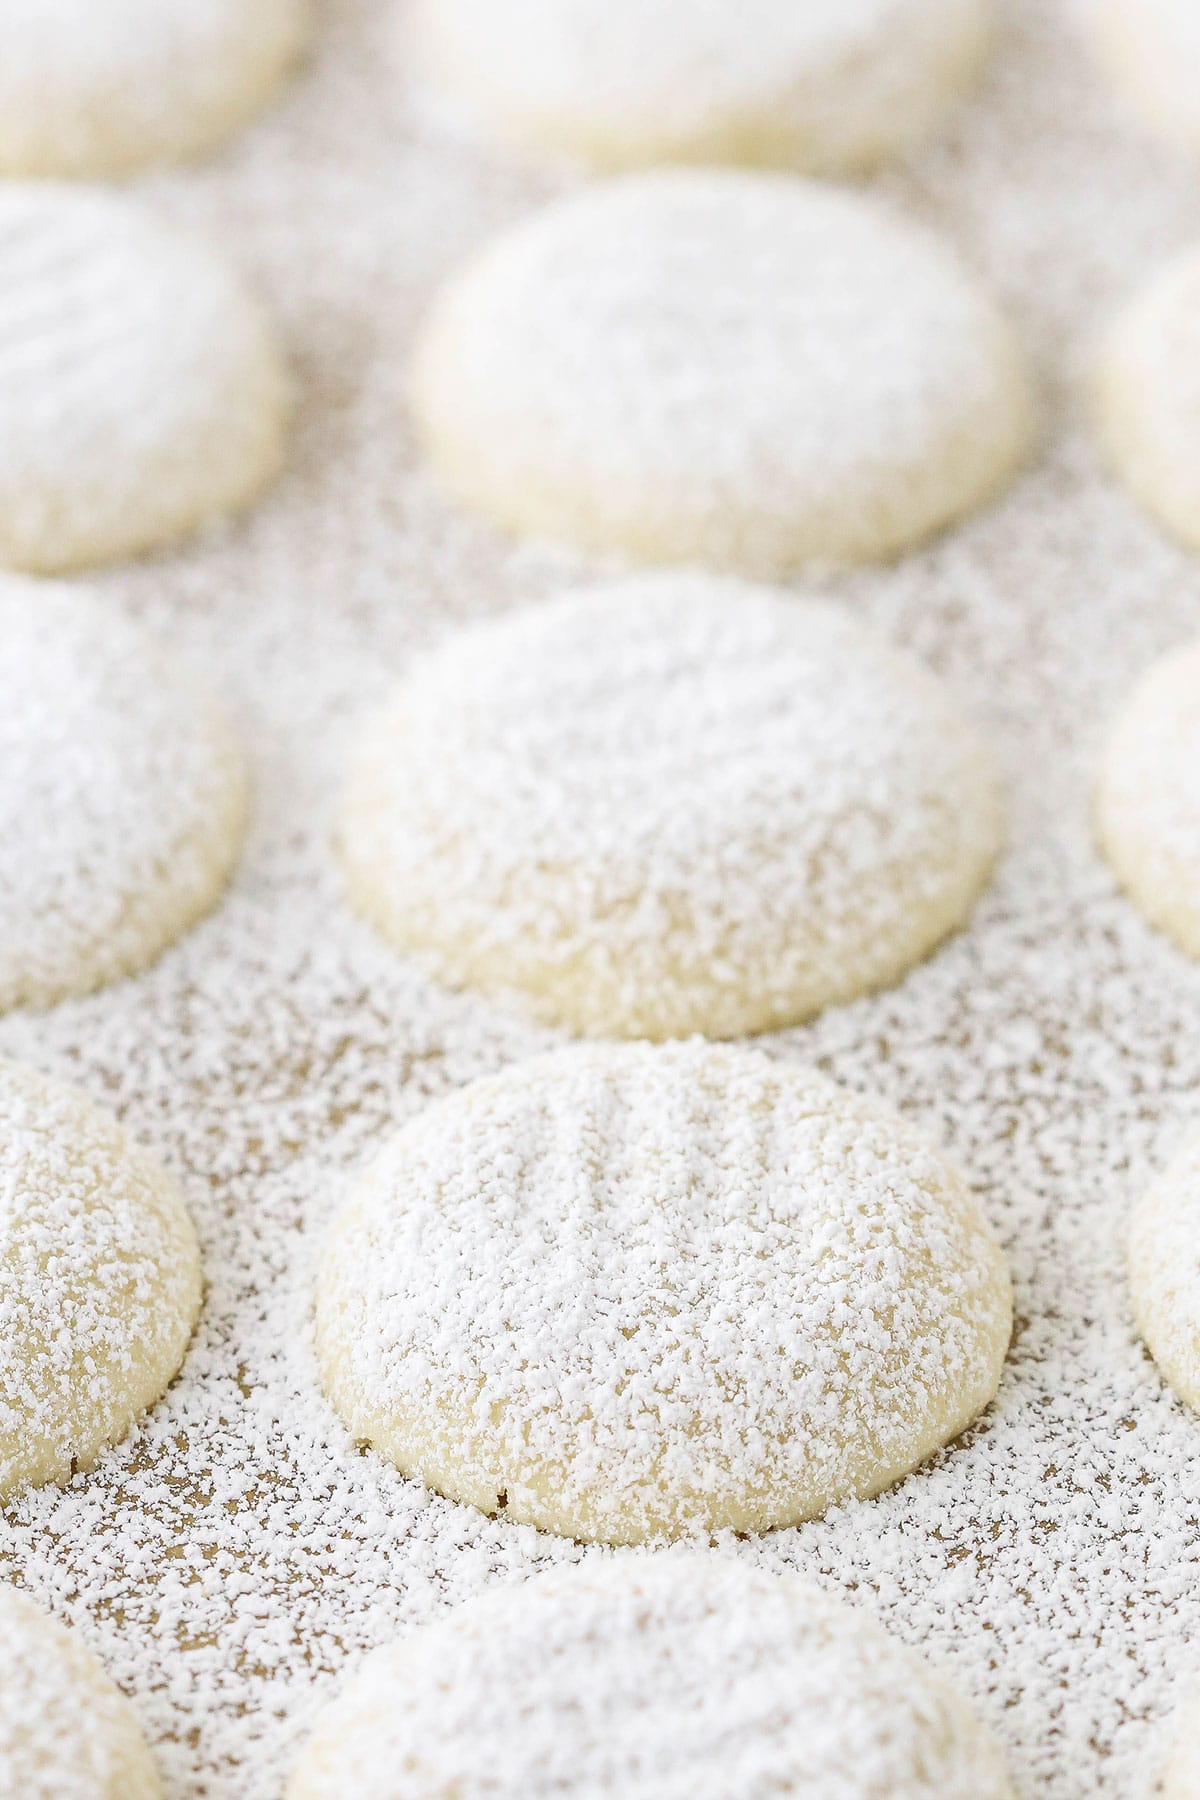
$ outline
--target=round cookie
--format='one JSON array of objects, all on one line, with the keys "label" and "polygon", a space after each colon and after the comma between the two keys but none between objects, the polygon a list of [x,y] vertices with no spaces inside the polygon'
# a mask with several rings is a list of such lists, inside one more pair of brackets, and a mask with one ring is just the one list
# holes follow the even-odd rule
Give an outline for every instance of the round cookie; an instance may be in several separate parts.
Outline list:
[{"label": "round cookie", "polygon": [[1096,795],[1096,822],[1099,841],[1121,884],[1148,919],[1190,954],[1200,958],[1200,641],[1163,657],[1138,683],[1116,722],[1102,761]]},{"label": "round cookie", "polygon": [[196,1234],[173,1179],[115,1120],[82,1095],[18,1064],[0,1060],[0,1372],[0,1503],[29,1486],[68,1479],[76,1469],[87,1469],[160,1397],[181,1363],[201,1306],[201,1265]]},{"label": "round cookie", "polygon": [[990,872],[1001,835],[1001,806],[989,760],[955,704],[932,675],[835,608],[706,576],[658,575],[580,593],[463,631],[417,665],[367,731],[351,775],[341,841],[355,906],[402,949],[420,954],[438,978],[518,1000],[540,1018],[590,1034],[638,1037],[729,1036],[777,1028],[899,977],[965,918]]},{"label": "round cookie", "polygon": [[831,175],[861,172],[913,146],[940,124],[981,70],[992,37],[990,0],[746,0],[738,8],[714,0],[559,0],[550,10],[539,0],[418,0],[412,36],[418,61],[449,100],[493,137],[528,152],[573,158],[607,169],[659,162],[778,164]]},{"label": "round cookie", "polygon": [[725,1800],[732,1795],[793,1795],[815,1800],[1016,1800],[999,1751],[967,1706],[873,1620],[792,1575],[771,1575],[716,1555],[667,1553],[559,1568],[484,1595],[367,1658],[341,1696],[325,1710],[293,1773],[286,1800],[395,1800],[402,1768],[405,1800],[515,1800],[550,1794],[587,1800]]},{"label": "round cookie", "polygon": [[325,1246],[316,1299],[316,1347],[322,1382],[350,1433],[448,1497],[581,1540],[627,1543],[721,1530],[758,1531],[816,1516],[838,1501],[882,1491],[960,1433],[994,1397],[1010,1336],[1012,1296],[1004,1258],[966,1184],[916,1130],[806,1068],[695,1040],[682,1045],[571,1046],[478,1082],[430,1107],[401,1130],[359,1179]]},{"label": "round cookie", "polygon": [[79,1638],[56,1623],[16,1589],[0,1585],[0,1793],[18,1800],[160,1800],[163,1790],[132,1709]]},{"label": "round cookie", "polygon": [[1157,523],[1186,546],[1200,551],[1200,251],[1192,250],[1162,271],[1121,310],[1103,339],[1096,372],[1096,414],[1101,449],[1112,468]]},{"label": "round cookie", "polygon": [[0,14],[0,175],[92,179],[123,175],[151,163],[206,152],[237,130],[266,104],[293,67],[307,39],[310,23],[308,0],[102,0],[6,0]]},{"label": "round cookie", "polygon": [[1119,93],[1149,130],[1186,150],[1200,151],[1200,16],[1193,0],[1096,0],[1089,10],[1100,54]]},{"label": "round cookie", "polygon": [[223,713],[142,631],[86,590],[0,577],[0,983],[0,1011],[20,1004],[49,1004],[145,968],[217,902],[242,847],[248,791],[242,759]]},{"label": "round cookie", "polygon": [[1136,1324],[1164,1377],[1187,1404],[1200,1412],[1200,1142],[1198,1138],[1162,1173],[1134,1210],[1129,1229],[1129,1264],[1132,1301]]},{"label": "round cookie", "polygon": [[219,257],[129,199],[33,182],[0,187],[0,554],[0,564],[46,574],[124,558],[170,542],[254,500],[281,467],[289,381],[263,312]]},{"label": "round cookie", "polygon": [[419,336],[410,376],[410,404],[432,462],[450,493],[512,532],[564,540],[583,549],[768,576],[809,563],[852,563],[894,556],[991,498],[1007,482],[1029,446],[1031,406],[1021,355],[998,310],[937,237],[867,197],[782,176],[725,171],[665,170],[585,188],[510,231],[445,287]]}]

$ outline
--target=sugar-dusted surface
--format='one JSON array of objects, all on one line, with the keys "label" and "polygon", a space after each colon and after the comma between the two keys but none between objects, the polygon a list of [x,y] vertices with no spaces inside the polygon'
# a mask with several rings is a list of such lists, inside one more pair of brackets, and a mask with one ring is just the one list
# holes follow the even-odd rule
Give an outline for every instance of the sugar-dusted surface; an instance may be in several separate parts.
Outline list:
[{"label": "sugar-dusted surface", "polygon": [[447,1614],[436,1629],[376,1654],[325,1716],[304,1758],[288,1800],[394,1800],[397,1769],[404,1769],[406,1792],[425,1799],[463,1794],[621,1795],[624,1800],[692,1800],[697,1793],[788,1794],[811,1800],[1013,1800],[997,1749],[961,1700],[930,1681],[921,1663],[862,1614],[794,1577],[779,1579],[717,1555],[663,1555],[557,1572],[501,1588]]},{"label": "sugar-dusted surface", "polygon": [[[313,1247],[360,1156],[428,1097],[553,1041],[491,1008],[426,985],[344,912],[328,838],[350,728],[415,649],[457,621],[509,606],[583,572],[567,560],[514,552],[443,504],[415,464],[398,394],[409,334],[439,275],[538,198],[535,182],[426,131],[386,68],[390,30],[367,0],[331,0],[322,30],[322,68],[222,164],[153,186],[177,218],[216,231],[268,290],[290,335],[305,388],[294,468],[252,521],[201,548],[104,579],[113,605],[165,628],[226,693],[254,753],[259,814],[229,902],[144,978],[90,1000],[0,1024],[0,1047],[73,1075],[162,1151],[182,1178],[207,1248],[207,1309],[183,1379],[140,1438],[66,1492],[34,1495],[3,1522],[0,1562],[91,1641],[137,1701],[178,1800],[276,1794],[312,1700],[329,1696],[357,1654],[502,1577],[581,1552],[438,1500],[349,1449],[315,1390],[305,1340]],[[1012,0],[992,76],[954,141],[882,187],[948,232],[1011,302],[1051,388],[1045,458],[999,507],[919,558],[829,585],[828,591],[947,673],[1000,746],[1014,791],[1013,848],[971,929],[896,989],[770,1043],[892,1101],[947,1139],[1001,1230],[1016,1276],[1019,1329],[997,1405],[964,1445],[887,1496],[736,1550],[758,1566],[795,1565],[858,1599],[938,1660],[998,1732],[1025,1792],[1061,1800],[1139,1796],[1166,1745],[1159,1727],[1200,1662],[1200,1427],[1170,1396],[1134,1339],[1124,1286],[1122,1232],[1130,1202],[1200,1117],[1200,969],[1153,935],[1116,889],[1088,839],[1088,781],[1110,718],[1137,670],[1200,627],[1200,565],[1165,543],[1103,474],[1080,425],[1079,371],[1095,322],[1161,258],[1200,236],[1197,172],[1123,131],[1079,34],[1050,0]]]}]

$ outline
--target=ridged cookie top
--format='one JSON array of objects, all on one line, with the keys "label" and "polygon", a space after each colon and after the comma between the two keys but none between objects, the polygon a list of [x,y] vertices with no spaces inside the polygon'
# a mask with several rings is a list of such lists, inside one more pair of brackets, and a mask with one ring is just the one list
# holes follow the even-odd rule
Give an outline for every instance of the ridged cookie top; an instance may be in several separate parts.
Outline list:
[{"label": "ridged cookie top", "polygon": [[352,891],[361,909],[403,946],[423,952],[445,978],[526,996],[538,1012],[588,1032],[628,1035],[729,1035],[787,1022],[897,976],[964,917],[989,872],[1000,836],[1000,803],[987,755],[947,692],[921,667],[834,607],[701,577],[655,577],[576,594],[461,633],[415,666],[367,734],[352,774],[343,838]]},{"label": "ridged cookie top", "polygon": [[0,1005],[53,1002],[146,966],[216,900],[240,847],[246,802],[244,769],[228,724],[212,700],[113,605],[84,590],[8,577],[0,585]]},{"label": "ridged cookie top", "polygon": [[203,523],[249,499],[278,468],[289,391],[285,373],[261,309],[218,255],[126,198],[40,183],[12,183],[0,193],[0,563],[44,573],[128,556]]},{"label": "ridged cookie top", "polygon": [[398,1769],[410,1800],[551,1794],[598,1800],[721,1800],[730,1795],[784,1794],[826,1800],[1013,1800],[999,1753],[965,1706],[870,1618],[794,1577],[760,1573],[717,1557],[673,1553],[558,1570],[483,1596],[369,1658],[322,1718],[289,1786],[288,1800],[393,1800]]},{"label": "ridged cookie top", "polygon": [[994,1395],[1008,1338],[1012,1305],[1004,1259],[962,1180],[916,1132],[809,1071],[744,1050],[692,1044],[576,1047],[533,1060],[442,1100],[403,1129],[360,1179],[327,1244],[318,1293],[316,1340],[325,1383],[349,1428],[446,1493],[571,1536],[619,1542],[719,1528],[760,1529],[814,1515],[838,1499],[879,1491],[961,1430]]}]

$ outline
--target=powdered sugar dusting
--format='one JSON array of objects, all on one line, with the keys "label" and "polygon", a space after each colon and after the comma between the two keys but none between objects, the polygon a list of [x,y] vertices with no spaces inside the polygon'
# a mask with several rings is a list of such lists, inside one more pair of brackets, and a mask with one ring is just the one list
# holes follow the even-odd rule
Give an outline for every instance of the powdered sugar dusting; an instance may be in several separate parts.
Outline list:
[{"label": "powdered sugar dusting", "polygon": [[240,751],[219,708],[139,629],[87,591],[3,577],[0,587],[0,1007],[52,1002],[143,967],[219,898],[240,846],[246,808],[246,780]]},{"label": "powdered sugar dusting", "polygon": [[63,1631],[13,1589],[0,1585],[0,1788],[20,1800],[158,1800],[162,1792],[129,1705],[111,1684],[78,1637]]},{"label": "powdered sugar dusting", "polygon": [[[360,1161],[428,1101],[556,1041],[488,1003],[439,991],[348,913],[330,845],[348,753],[364,719],[416,653],[459,624],[588,578],[581,562],[513,549],[445,504],[420,466],[397,397],[411,333],[444,273],[547,194],[532,178],[419,128],[387,57],[395,23],[378,0],[328,0],[317,69],[222,166],[160,180],[152,198],[194,229],[215,232],[263,289],[293,343],[303,391],[295,466],[242,528],[103,581],[112,608],[162,629],[226,701],[254,760],[256,804],[249,851],[227,902],[138,980],[41,1014],[0,1019],[0,1046],[77,1079],[163,1154],[182,1182],[205,1243],[209,1297],[186,1368],[141,1432],[81,1481],[28,1496],[3,1519],[0,1566],[83,1633],[138,1705],[175,1800],[277,1796],[314,1704],[334,1693],[358,1655],[493,1584],[549,1564],[610,1557],[431,1497],[372,1455],[350,1455],[306,1350],[316,1248]],[[1135,674],[1200,629],[1200,573],[1103,474],[1083,422],[1076,377],[1096,330],[1139,272],[1200,238],[1196,169],[1123,132],[1106,85],[1055,0],[1011,0],[992,78],[954,139],[883,188],[957,241],[1012,306],[1049,390],[1046,455],[997,509],[902,565],[826,583],[825,593],[942,671],[1002,755],[1013,803],[1008,852],[971,926],[898,987],[767,1041],[771,1055],[821,1066],[855,1091],[885,1097],[948,1143],[1001,1232],[1017,1281],[1017,1333],[989,1424],[884,1496],[729,1550],[759,1568],[800,1567],[933,1656],[991,1726],[1029,1800],[1143,1800],[1200,1663],[1200,1430],[1138,1344],[1123,1264],[1129,1207],[1200,1120],[1200,967],[1147,927],[1095,853],[1088,810],[1098,754]]]},{"label": "powdered sugar dusting", "polygon": [[604,1035],[728,1035],[796,1021],[827,1003],[893,980],[964,918],[991,870],[999,841],[1001,805],[987,754],[948,694],[917,665],[835,609],[728,582],[687,576],[637,579],[549,603],[460,634],[410,672],[357,755],[342,840],[356,902],[386,933],[449,979],[517,995],[540,1016]]},{"label": "powdered sugar dusting", "polygon": [[117,1124],[78,1094],[16,1063],[0,1063],[0,1459],[0,1501],[29,1484],[67,1479],[75,1467],[86,1469],[159,1395],[179,1366],[198,1311],[201,1283],[194,1230],[169,1177]]},{"label": "powdered sugar dusting", "polygon": [[581,1538],[623,1543],[712,1529],[764,1529],[885,1486],[964,1428],[993,1396],[1008,1340],[1012,1309],[1004,1260],[956,1174],[910,1129],[842,1095],[821,1075],[778,1067],[757,1053],[695,1043],[561,1049],[426,1110],[374,1162],[337,1223],[323,1261],[316,1313],[318,1355],[325,1382],[349,1428],[446,1493]]},{"label": "powdered sugar dusting", "polygon": [[0,436],[0,563],[45,573],[98,563],[167,541],[247,502],[276,471],[282,452],[287,380],[262,311],[220,256],[123,197],[50,183],[11,183],[0,189],[0,399],[5,427]]},{"label": "powdered sugar dusting", "polygon": [[504,1589],[443,1620],[434,1632],[370,1659],[309,1747],[289,1800],[391,1800],[398,1770],[413,1795],[548,1793],[582,1796],[616,1792],[633,1800],[679,1800],[706,1793],[791,1794],[824,1800],[1012,1800],[1000,1758],[959,1702],[933,1681],[917,1659],[883,1636],[864,1614],[840,1606],[805,1582],[769,1577],[720,1558],[662,1555],[543,1576],[538,1582]]},{"label": "powdered sugar dusting", "polygon": [[1028,445],[1030,404],[1020,354],[991,301],[933,233],[852,192],[782,176],[724,170],[658,170],[588,187],[509,234],[466,267],[436,300],[414,355],[411,389],[415,412],[449,489],[508,528],[562,539],[589,549],[626,549],[654,562],[696,562],[767,576],[811,562],[847,563],[894,554],[984,501],[1006,482]]}]

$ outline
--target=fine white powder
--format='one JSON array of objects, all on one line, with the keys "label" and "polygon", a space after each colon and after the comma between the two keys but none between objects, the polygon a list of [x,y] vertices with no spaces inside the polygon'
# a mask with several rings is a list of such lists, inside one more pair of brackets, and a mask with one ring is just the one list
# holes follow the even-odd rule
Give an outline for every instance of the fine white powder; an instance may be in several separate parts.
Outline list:
[{"label": "fine white powder", "polygon": [[[557,1561],[606,1557],[434,1498],[349,1444],[317,1388],[307,1336],[315,1249],[361,1158],[429,1099],[556,1041],[488,1004],[433,987],[348,914],[329,841],[349,746],[410,655],[454,626],[588,577],[582,562],[512,549],[441,501],[417,461],[398,395],[412,332],[440,277],[545,193],[532,178],[420,128],[385,51],[395,32],[381,0],[329,0],[315,71],[219,165],[159,179],[147,191],[182,223],[213,234],[263,288],[289,335],[303,390],[294,467],[252,520],[198,548],[103,578],[112,606],[165,632],[232,708],[255,767],[256,825],[229,901],[142,978],[44,1014],[0,1021],[0,1048],[74,1080],[118,1111],[178,1174],[204,1241],[209,1292],[184,1373],[144,1430],[67,1489],[30,1494],[0,1520],[0,1568],[81,1632],[136,1704],[175,1800],[275,1800],[317,1703],[331,1698],[365,1652],[493,1584]],[[798,1567],[932,1657],[997,1735],[1021,1792],[1049,1800],[1140,1800],[1166,1757],[1172,1714],[1200,1667],[1200,1423],[1173,1398],[1134,1336],[1124,1278],[1124,1225],[1132,1202],[1200,1122],[1200,968],[1157,937],[1122,896],[1089,839],[1091,775],[1114,714],[1139,671],[1199,628],[1200,565],[1161,537],[1099,468],[1080,406],[1083,354],[1106,315],[1161,259],[1200,237],[1196,168],[1124,130],[1080,35],[1055,0],[1010,0],[993,74],[952,140],[879,188],[951,237],[1007,301],[1040,363],[1048,393],[1046,454],[1000,506],[917,558],[825,584],[821,591],[940,669],[999,748],[1014,801],[1009,852],[971,927],[897,988],[767,1042],[770,1053],[810,1061],[944,1137],[1000,1231],[1016,1278],[1017,1332],[996,1405],[964,1442],[881,1498],[729,1550],[757,1568]]]}]

